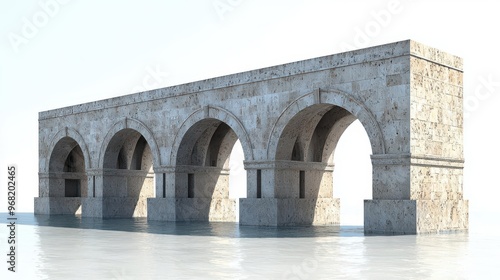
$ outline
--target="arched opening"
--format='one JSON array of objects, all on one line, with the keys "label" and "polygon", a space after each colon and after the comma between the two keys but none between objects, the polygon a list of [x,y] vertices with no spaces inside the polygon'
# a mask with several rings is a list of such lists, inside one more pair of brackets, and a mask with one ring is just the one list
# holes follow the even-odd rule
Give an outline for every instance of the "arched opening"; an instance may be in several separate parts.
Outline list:
[{"label": "arched opening", "polygon": [[111,139],[105,151],[103,166],[104,171],[103,176],[103,217],[147,217],[147,198],[154,197],[154,185],[153,158],[150,146],[142,134],[132,129],[123,129],[114,135]]},{"label": "arched opening", "polygon": [[[247,172],[244,167],[243,163],[244,159],[244,152],[240,141],[238,140],[234,145],[231,152],[229,162],[229,167],[230,171],[229,178],[229,199],[236,199],[236,213],[239,213],[239,198],[247,198]],[[239,216],[240,215],[236,214],[236,222],[239,222]]]},{"label": "arched opening", "polygon": [[177,200],[177,220],[186,221],[236,221],[236,199],[230,197],[230,157],[238,138],[233,129],[224,122],[212,118],[199,121],[189,128],[183,137],[178,149],[176,160],[175,189]]},{"label": "arched opening", "polygon": [[80,146],[75,140],[69,137],[64,137],[57,142],[52,151],[49,163],[49,197],[58,198],[62,201],[58,204],[56,212],[62,214],[81,214],[81,198],[87,196],[87,180],[84,155]]},{"label": "arched opening", "polygon": [[[292,218],[288,222],[283,220],[280,224],[340,224],[340,203],[333,182],[336,175],[334,157],[340,138],[351,124],[356,121],[356,117],[347,110],[341,107],[329,104],[316,104],[299,111],[288,123],[284,128],[279,140],[276,151],[275,190],[276,198],[288,199],[288,216]],[[371,180],[371,171],[364,174],[354,173],[354,176],[366,176]],[[356,140],[348,143],[355,150]],[[356,191],[356,186],[349,185],[350,191]],[[370,160],[368,155],[366,160]]]},{"label": "arched opening", "polygon": [[372,166],[370,158],[371,150],[369,139],[361,123],[357,119],[348,127],[342,135],[337,145],[336,151],[334,156],[335,168],[333,180],[333,195],[341,200],[340,219],[340,224],[345,225],[356,226],[363,225],[363,201],[366,199],[372,199]]}]

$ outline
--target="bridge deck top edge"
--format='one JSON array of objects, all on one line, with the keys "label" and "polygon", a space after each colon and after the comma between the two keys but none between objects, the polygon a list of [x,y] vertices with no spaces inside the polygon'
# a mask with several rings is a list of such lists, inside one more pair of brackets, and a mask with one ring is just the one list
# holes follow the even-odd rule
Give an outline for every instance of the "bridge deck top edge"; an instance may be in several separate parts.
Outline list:
[{"label": "bridge deck top edge", "polygon": [[463,64],[461,58],[411,40],[405,40],[392,43],[323,56],[277,65],[191,82],[135,93],[59,108],[39,112],[39,121],[75,114],[144,102],[173,97],[205,91],[236,86],[286,77],[353,65],[374,61],[383,60],[404,56],[420,58],[456,69],[460,71]]}]

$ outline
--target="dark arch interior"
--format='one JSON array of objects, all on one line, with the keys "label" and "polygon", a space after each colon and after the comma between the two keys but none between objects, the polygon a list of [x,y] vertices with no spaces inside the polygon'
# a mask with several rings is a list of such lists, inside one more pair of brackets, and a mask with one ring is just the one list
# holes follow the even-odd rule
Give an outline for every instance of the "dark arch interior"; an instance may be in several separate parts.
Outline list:
[{"label": "dark arch interior", "polygon": [[238,138],[233,130],[226,124],[220,121],[213,119],[207,119],[199,122],[188,130],[181,143],[177,157],[177,165],[184,165],[207,166],[218,167],[222,168],[227,167],[228,162],[231,151]]},{"label": "dark arch interior", "polygon": [[137,131],[130,129],[124,129],[116,134],[111,140],[105,152],[104,160],[103,164],[104,168],[115,169],[137,170],[152,171],[152,155],[150,147],[145,138]]},{"label": "dark arch interior", "polygon": [[285,128],[279,142],[276,157],[277,160],[287,160],[313,162],[333,163],[333,153],[340,137],[345,130],[356,118],[356,117],[346,110],[338,106],[323,104],[311,106],[296,114]]},{"label": "dark arch interior", "polygon": [[[64,137],[58,141],[53,149],[50,157],[49,166],[49,172],[61,172],[65,171],[67,163],[74,166],[85,167],[83,153],[77,142],[73,139],[69,137]],[[69,170],[65,172],[70,172]],[[71,157],[71,160],[68,158]]]},{"label": "dark arch interior", "polygon": [[149,145],[144,137],[138,132],[132,129],[124,129],[115,134],[108,144],[105,152],[103,165],[104,169],[103,184],[103,197],[115,198],[121,200],[120,209],[111,209],[113,204],[111,202],[105,212],[104,216],[121,217],[143,217],[147,215],[147,198],[154,197],[154,185],[153,156]]},{"label": "dark arch interior", "polygon": [[49,166],[49,194],[51,197],[64,198],[68,200],[64,203],[65,208],[61,210],[64,214],[81,214],[81,197],[87,197],[87,183],[84,154],[81,148],[75,140],[69,137],[64,137],[58,141],[54,148],[50,157]]},{"label": "dark arch interior", "polygon": [[[276,153],[277,166],[281,166],[275,170],[274,180],[276,183],[274,191],[277,198],[298,199],[293,206],[298,209],[296,213],[301,216],[301,224],[339,223],[339,219],[334,215],[327,214],[339,210],[339,206],[332,207],[339,204],[338,199],[334,198],[333,186],[334,168],[334,154],[340,139],[346,130],[357,118],[344,108],[329,104],[316,104],[303,109],[294,116],[285,127],[278,142]],[[322,212],[316,209],[330,209]],[[315,216],[319,213],[318,217],[315,221]]]},{"label": "dark arch interior", "polygon": [[64,164],[64,172],[85,172],[85,165],[83,155],[83,153],[79,145],[77,145],[72,149],[68,155]]},{"label": "dark arch interior", "polygon": [[231,153],[238,139],[236,133],[224,122],[214,119],[205,119],[198,122],[189,129],[183,137],[177,153],[176,164],[175,189],[176,197],[185,199],[182,205],[191,208],[178,211],[184,213],[188,212],[192,215],[184,218],[185,220],[236,221],[236,199],[229,199],[229,181],[230,169],[229,162]]}]

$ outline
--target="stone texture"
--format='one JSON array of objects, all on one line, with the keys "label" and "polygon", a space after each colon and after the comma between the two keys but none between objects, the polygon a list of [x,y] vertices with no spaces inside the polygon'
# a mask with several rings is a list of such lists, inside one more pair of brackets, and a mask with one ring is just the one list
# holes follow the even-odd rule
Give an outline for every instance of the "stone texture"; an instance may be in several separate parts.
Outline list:
[{"label": "stone texture", "polygon": [[[82,209],[84,209],[84,211],[82,211],[82,217],[88,217],[103,218],[104,216],[103,214],[104,202],[102,197],[98,198],[82,198]],[[36,211],[35,209],[35,213],[36,215]]]},{"label": "stone texture", "polygon": [[365,200],[364,205],[364,218],[365,232],[372,234],[416,234],[417,232],[416,214],[417,209],[415,201],[409,200]]},{"label": "stone texture", "polygon": [[81,198],[69,197],[40,197],[35,199],[35,207],[37,210],[37,214],[57,215],[60,214],[81,214]]},{"label": "stone texture", "polygon": [[273,225],[278,225],[278,209],[277,205],[279,200],[272,198],[240,198],[240,218],[239,223],[245,225],[266,225],[264,226]]},{"label": "stone texture", "polygon": [[[35,201],[35,213],[70,214],[78,203],[82,215],[93,217],[120,217],[143,216],[156,220],[190,220],[235,221],[235,201],[228,198],[229,156],[235,141],[239,139],[243,148],[247,173],[247,198],[240,200],[240,224],[268,225],[307,224],[338,224],[339,201],[333,197],[334,155],[337,143],[345,129],[356,119],[362,123],[370,140],[373,166],[373,200],[365,203],[365,228],[367,232],[418,233],[468,228],[468,202],[463,200],[462,176],[463,172],[463,59],[410,40],[343,53],[331,55],[195,82],[52,110],[39,113],[39,197]],[[65,200],[66,190],[76,183],[67,180],[80,180],[81,199]]]},{"label": "stone texture", "polygon": [[148,198],[147,203],[148,211],[147,215],[148,220],[166,221],[176,221],[176,198]]},{"label": "stone texture", "polygon": [[236,199],[206,198],[179,198],[175,200],[176,206],[176,221],[215,221],[220,222],[224,221],[231,222],[236,222]]},{"label": "stone texture", "polygon": [[405,234],[428,233],[434,233],[446,231],[460,231],[467,230],[469,221],[468,216],[468,201],[460,200],[365,200],[364,218],[365,228],[367,233],[380,234]]},{"label": "stone texture", "polygon": [[296,198],[280,199],[264,198],[258,199],[242,198],[240,201],[240,210],[242,207],[246,211],[240,211],[240,223],[247,225],[275,225],[279,226],[302,225],[340,225],[340,203],[339,199],[331,198],[320,198],[300,199]]}]

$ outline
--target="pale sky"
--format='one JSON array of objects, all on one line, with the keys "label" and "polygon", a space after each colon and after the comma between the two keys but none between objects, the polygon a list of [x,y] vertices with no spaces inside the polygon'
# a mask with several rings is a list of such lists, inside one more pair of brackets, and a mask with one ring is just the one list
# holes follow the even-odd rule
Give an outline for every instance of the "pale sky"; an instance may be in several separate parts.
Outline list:
[{"label": "pale sky", "polygon": [[[6,166],[11,163],[18,164],[20,189],[18,196],[19,211],[33,212],[33,197],[38,195],[38,112],[128,94],[134,92],[173,85],[366,47],[408,39],[412,39],[464,58],[465,161],[464,192],[470,203],[471,224],[500,224],[500,211],[496,206],[500,191],[496,170],[500,156],[498,125],[496,121],[500,119],[500,70],[495,63],[499,61],[498,18],[496,1],[414,1],[395,0],[373,1],[266,0],[118,1],[84,1],[72,0],[10,1],[0,0],[0,155],[0,185],[0,212],[6,212]],[[363,127],[356,122],[342,138],[336,153],[335,194],[343,200],[342,224],[360,224],[362,220],[362,199],[371,197],[370,147]]]}]

